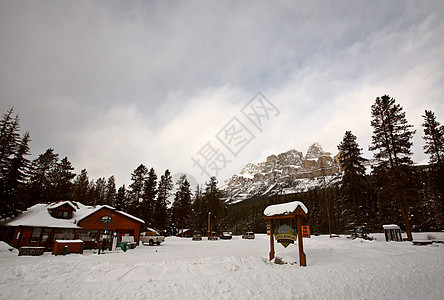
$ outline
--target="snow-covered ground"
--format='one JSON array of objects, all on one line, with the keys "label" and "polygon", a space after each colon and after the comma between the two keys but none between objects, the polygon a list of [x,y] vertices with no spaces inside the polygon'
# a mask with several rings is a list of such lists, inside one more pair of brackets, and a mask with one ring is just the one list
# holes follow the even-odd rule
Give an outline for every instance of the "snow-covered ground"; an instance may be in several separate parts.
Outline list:
[{"label": "snow-covered ground", "polygon": [[[256,235],[256,240],[244,240],[236,235],[233,240],[199,241],[170,237],[160,246],[140,246],[130,251],[100,254],[87,250],[84,255],[72,254],[65,256],[52,256],[49,252],[40,257],[30,257],[18,256],[17,250],[7,251],[4,242],[0,247],[0,299],[153,299],[161,297],[165,299],[444,299],[444,244],[434,244],[426,246],[415,246],[408,242],[385,242],[382,234],[373,234],[377,241],[349,240],[344,237],[331,239],[325,235],[304,240],[304,247],[307,258],[307,267],[289,263],[298,261],[298,247],[294,244],[285,249],[279,244],[275,245],[276,254],[290,264],[278,265],[268,261],[269,241],[267,235]],[[444,233],[431,233],[438,239],[444,240]],[[426,234],[414,234],[414,239],[426,239]]]}]

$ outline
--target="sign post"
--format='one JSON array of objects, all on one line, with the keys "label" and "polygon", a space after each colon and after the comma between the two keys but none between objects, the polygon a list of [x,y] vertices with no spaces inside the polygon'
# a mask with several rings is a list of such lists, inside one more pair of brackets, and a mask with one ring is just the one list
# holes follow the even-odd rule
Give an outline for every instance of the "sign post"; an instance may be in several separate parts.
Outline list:
[{"label": "sign post", "polygon": [[[268,206],[264,211],[265,219],[269,220],[270,232],[270,248],[269,259],[272,260],[275,256],[273,235],[274,237],[273,221],[283,223],[280,227],[276,235],[276,240],[284,245],[284,247],[288,246],[290,243],[294,243],[297,239],[299,248],[299,260],[300,266],[306,266],[306,256],[303,249],[302,232],[302,219],[307,217],[308,210],[302,202],[296,201],[287,203]],[[296,219],[297,233],[297,237],[295,235],[294,229],[292,229],[293,219]]]}]

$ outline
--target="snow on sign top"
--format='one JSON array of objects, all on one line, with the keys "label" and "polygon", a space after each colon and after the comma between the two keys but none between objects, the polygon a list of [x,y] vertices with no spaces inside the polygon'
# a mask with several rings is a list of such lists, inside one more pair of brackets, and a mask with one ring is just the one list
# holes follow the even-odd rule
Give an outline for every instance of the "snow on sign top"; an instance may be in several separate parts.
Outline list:
[{"label": "snow on sign top", "polygon": [[383,225],[383,229],[399,229],[401,228],[397,225],[393,224],[388,224],[390,225]]},{"label": "snow on sign top", "polygon": [[307,214],[308,210],[302,202],[298,201],[294,201],[294,202],[272,205],[268,206],[264,211],[264,215],[269,217],[279,215],[287,215],[291,214],[296,210],[298,206]]}]

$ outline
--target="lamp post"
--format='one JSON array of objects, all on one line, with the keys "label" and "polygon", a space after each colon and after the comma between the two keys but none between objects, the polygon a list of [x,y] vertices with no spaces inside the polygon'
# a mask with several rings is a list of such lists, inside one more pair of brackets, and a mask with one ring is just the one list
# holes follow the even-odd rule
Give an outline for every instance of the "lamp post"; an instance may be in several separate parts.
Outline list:
[{"label": "lamp post", "polygon": [[210,235],[210,222],[211,212],[209,212],[208,215],[208,238]]}]

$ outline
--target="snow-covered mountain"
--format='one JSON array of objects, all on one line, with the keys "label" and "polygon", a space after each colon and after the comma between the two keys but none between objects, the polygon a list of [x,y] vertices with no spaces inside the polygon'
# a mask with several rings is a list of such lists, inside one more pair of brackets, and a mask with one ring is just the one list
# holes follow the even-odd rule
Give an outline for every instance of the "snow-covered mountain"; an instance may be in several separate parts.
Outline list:
[{"label": "snow-covered mountain", "polygon": [[305,155],[303,153],[293,149],[278,155],[271,155],[267,157],[266,161],[255,164],[251,163],[247,164],[239,173],[226,180],[222,188],[226,196],[226,202],[232,204],[254,197],[259,196],[296,193],[305,191],[316,186],[320,186],[324,183],[324,179],[328,183],[340,177],[340,169],[338,157],[324,151],[319,143],[316,142],[309,147]]}]

